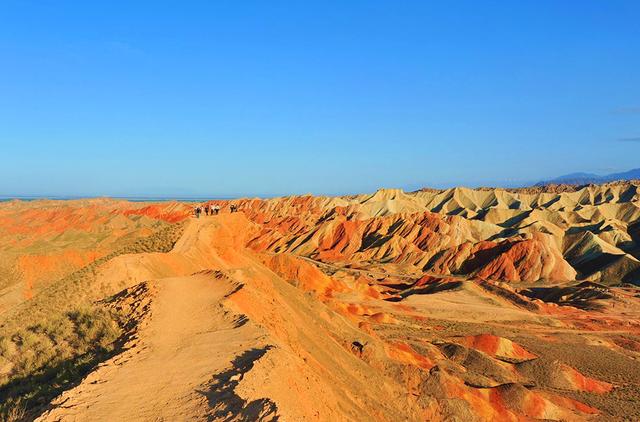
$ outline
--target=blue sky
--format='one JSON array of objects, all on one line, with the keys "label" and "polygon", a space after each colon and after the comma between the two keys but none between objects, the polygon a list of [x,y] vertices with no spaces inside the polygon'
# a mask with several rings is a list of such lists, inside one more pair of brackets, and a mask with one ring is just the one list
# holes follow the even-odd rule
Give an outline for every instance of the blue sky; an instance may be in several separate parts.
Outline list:
[{"label": "blue sky", "polygon": [[371,191],[383,186],[410,189],[426,186],[518,184],[578,171],[608,173],[640,166],[640,1],[476,1],[440,2],[410,1],[187,1],[86,2],[3,0],[0,5],[0,194],[85,195],[213,195],[338,194]]}]

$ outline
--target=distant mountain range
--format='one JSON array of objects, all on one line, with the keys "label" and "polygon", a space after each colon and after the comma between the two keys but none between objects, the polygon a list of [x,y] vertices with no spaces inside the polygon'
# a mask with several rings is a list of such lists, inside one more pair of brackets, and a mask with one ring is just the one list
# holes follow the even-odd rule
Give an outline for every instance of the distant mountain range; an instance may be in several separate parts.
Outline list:
[{"label": "distant mountain range", "polygon": [[636,168],[625,172],[615,173],[604,175],[600,175],[589,173],[574,173],[561,176],[550,180],[542,181],[536,184],[536,186],[543,186],[551,184],[575,184],[575,185],[603,183],[620,180],[627,180],[640,179],[640,168]]}]

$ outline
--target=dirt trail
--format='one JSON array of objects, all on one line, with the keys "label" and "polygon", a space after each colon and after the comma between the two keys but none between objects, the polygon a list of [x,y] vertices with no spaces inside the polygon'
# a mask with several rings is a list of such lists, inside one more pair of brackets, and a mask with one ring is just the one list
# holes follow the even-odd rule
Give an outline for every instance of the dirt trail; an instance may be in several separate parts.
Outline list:
[{"label": "dirt trail", "polygon": [[233,368],[232,364],[249,366],[268,349],[260,340],[261,334],[258,329],[240,316],[231,314],[222,305],[223,298],[238,287],[227,277],[216,277],[210,273],[184,277],[163,279],[150,282],[153,297],[148,318],[143,324],[132,347],[107,362],[83,380],[79,386],[66,392],[51,404],[55,407],[40,417],[39,421],[138,420],[153,421],[206,420],[217,412],[223,412],[233,406],[242,406],[242,401],[224,388],[224,382],[234,382],[219,374],[227,374],[228,378],[241,376],[242,368]]},{"label": "dirt trail", "polygon": [[[104,264],[95,278],[96,300],[116,295],[110,306],[120,307],[137,322],[137,336],[127,343],[126,350],[98,367],[78,385],[55,399],[40,421],[150,421],[217,420],[232,421],[315,420],[319,421],[524,420],[534,419],[585,420],[596,414],[602,396],[579,396],[591,400],[586,405],[558,392],[558,388],[573,387],[572,393],[584,392],[587,381],[620,382],[598,371],[584,371],[593,359],[574,359],[562,346],[563,337],[551,338],[549,333],[572,328],[564,321],[565,313],[537,313],[520,307],[470,281],[460,283],[460,288],[429,294],[413,294],[398,304],[370,294],[368,281],[354,281],[354,274],[384,275],[364,268],[324,273],[317,268],[339,268],[281,253],[282,260],[273,260],[274,255],[245,247],[262,230],[240,212],[190,220],[171,252],[122,255]],[[521,337],[536,356],[549,356],[593,378],[557,384],[547,372],[534,368],[523,376],[515,365],[494,356],[495,349],[511,344],[512,337]],[[617,373],[625,373],[634,361],[615,351],[605,356],[615,359]],[[482,349],[457,343],[468,337],[483,339]],[[593,357],[609,349],[593,348]],[[394,274],[399,267],[389,266]]]}]

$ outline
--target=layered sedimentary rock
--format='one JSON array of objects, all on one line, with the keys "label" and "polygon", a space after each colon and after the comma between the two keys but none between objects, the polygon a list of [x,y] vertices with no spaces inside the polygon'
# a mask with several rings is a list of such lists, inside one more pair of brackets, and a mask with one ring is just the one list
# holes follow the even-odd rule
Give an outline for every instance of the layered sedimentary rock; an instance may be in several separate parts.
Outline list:
[{"label": "layered sedimentary rock", "polygon": [[496,280],[532,282],[540,280],[563,281],[585,278],[610,284],[638,282],[638,222],[640,218],[640,197],[637,184],[625,183],[586,187],[561,193],[548,192],[543,189],[517,191],[456,189],[407,193],[397,190],[381,190],[374,194],[340,198],[304,197],[235,201],[249,218],[263,225],[262,230],[249,244],[257,250],[294,253],[325,262],[390,262],[409,265],[421,271],[479,277]]},{"label": "layered sedimentary rock", "polygon": [[[0,236],[3,252],[40,277],[29,296],[10,297],[10,293],[28,283],[19,276],[0,292],[0,415],[7,415],[6,403],[26,403],[28,417],[49,420],[327,420],[634,420],[640,417],[640,289],[624,282],[637,282],[639,196],[635,184],[612,184],[554,191],[546,188],[519,191],[454,189],[406,193],[399,190],[382,190],[372,194],[335,198],[310,196],[219,201],[220,214],[193,217],[193,204],[173,203],[140,204],[109,200],[0,203]],[[44,262],[68,262],[72,266],[60,275]],[[51,389],[41,388],[42,373],[52,380]],[[75,259],[88,251],[102,251],[95,258]]]}]

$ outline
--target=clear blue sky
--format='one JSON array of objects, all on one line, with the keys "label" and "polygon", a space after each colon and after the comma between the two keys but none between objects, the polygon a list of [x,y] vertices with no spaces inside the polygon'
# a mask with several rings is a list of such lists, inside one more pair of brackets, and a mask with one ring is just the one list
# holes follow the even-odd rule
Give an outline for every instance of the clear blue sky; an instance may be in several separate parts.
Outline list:
[{"label": "clear blue sky", "polygon": [[213,195],[217,196],[363,192],[378,188],[521,183],[577,171],[606,173],[640,167],[640,1],[626,1],[332,1],[0,1],[0,194],[91,195]]}]

